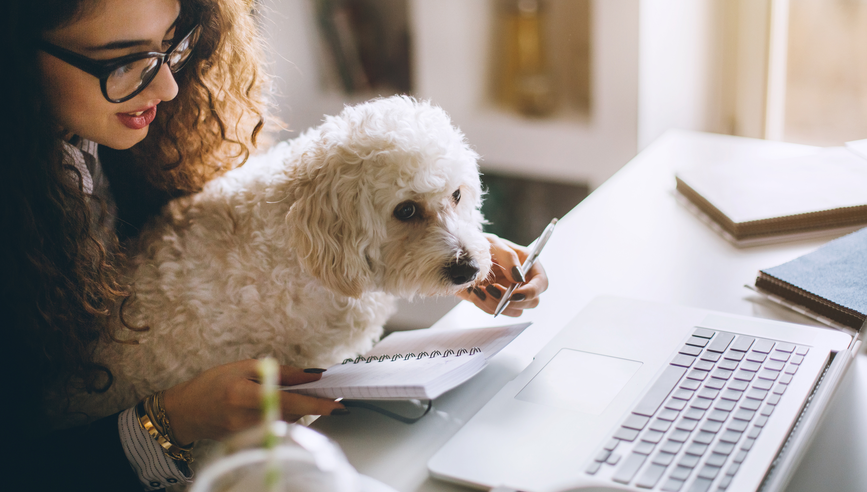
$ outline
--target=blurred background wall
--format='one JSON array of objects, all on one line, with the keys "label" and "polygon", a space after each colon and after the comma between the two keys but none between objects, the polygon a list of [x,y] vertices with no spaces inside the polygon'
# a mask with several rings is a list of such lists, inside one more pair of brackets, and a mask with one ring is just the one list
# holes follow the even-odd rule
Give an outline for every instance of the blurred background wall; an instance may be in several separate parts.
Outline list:
[{"label": "blurred background wall", "polygon": [[[351,103],[402,92],[442,105],[482,157],[481,168],[488,193],[484,211],[491,222],[489,230],[525,245],[537,235],[552,216],[562,216],[670,127],[821,145],[838,145],[847,140],[867,138],[867,0],[259,0],[258,5],[268,42],[280,117],[289,127],[280,137],[289,139]],[[404,303],[389,327],[393,329],[428,326],[455,304],[453,299]]]}]

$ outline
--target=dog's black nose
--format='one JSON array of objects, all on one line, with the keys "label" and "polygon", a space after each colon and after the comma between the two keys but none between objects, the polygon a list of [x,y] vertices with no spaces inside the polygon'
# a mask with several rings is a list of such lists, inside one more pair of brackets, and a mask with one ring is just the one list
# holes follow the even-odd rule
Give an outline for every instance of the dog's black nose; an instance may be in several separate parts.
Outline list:
[{"label": "dog's black nose", "polygon": [[477,261],[463,257],[458,260],[447,267],[448,276],[452,283],[458,285],[468,283],[475,279],[476,276],[479,272]]}]

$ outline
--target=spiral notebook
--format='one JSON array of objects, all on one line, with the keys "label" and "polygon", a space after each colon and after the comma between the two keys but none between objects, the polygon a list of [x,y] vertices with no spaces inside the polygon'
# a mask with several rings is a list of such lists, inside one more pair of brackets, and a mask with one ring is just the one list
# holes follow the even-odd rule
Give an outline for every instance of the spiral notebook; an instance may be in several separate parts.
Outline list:
[{"label": "spiral notebook", "polygon": [[320,397],[377,400],[433,399],[465,382],[483,369],[487,360],[507,345],[528,327],[531,322],[498,327],[450,330],[426,329],[393,333],[382,340],[367,353],[328,368],[319,381],[298,385],[281,387],[285,391]]}]

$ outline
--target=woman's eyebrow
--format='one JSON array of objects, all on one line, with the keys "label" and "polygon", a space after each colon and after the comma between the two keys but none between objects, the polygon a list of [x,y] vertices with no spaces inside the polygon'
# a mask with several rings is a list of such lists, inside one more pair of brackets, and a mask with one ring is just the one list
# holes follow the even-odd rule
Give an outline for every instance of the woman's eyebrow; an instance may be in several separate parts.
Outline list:
[{"label": "woman's eyebrow", "polygon": [[[124,49],[134,47],[146,47],[152,45],[152,40],[120,40],[118,41],[114,41],[101,45],[84,48],[88,51],[92,52]],[[177,26],[179,18],[178,16],[165,32],[168,33]]]}]

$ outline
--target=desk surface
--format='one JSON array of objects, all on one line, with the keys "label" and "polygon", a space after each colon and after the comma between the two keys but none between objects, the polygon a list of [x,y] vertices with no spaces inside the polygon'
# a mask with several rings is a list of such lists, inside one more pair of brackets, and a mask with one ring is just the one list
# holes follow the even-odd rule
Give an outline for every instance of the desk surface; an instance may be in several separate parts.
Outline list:
[{"label": "desk surface", "polygon": [[[773,304],[744,287],[753,283],[758,269],[777,265],[813,250],[830,238],[824,238],[739,249],[729,244],[678,203],[673,196],[675,171],[685,165],[775,151],[776,143],[723,136],[677,131],[671,131],[655,142],[563,218],[541,257],[551,283],[538,308],[526,312],[521,319],[535,324],[495,358],[476,378],[436,400],[429,416],[410,426],[360,409],[346,417],[321,419],[313,426],[338,442],[353,465],[361,472],[402,491],[455,491],[468,489],[429,478],[426,465],[431,456],[508,381],[518,374],[542,347],[596,295],[609,294],[684,305],[744,315],[815,325],[814,321]],[[859,356],[845,379],[789,490],[867,490],[867,418],[859,419],[859,414],[867,413],[867,357]],[[439,328],[494,326],[512,319],[494,319],[464,301],[434,325]]]}]

